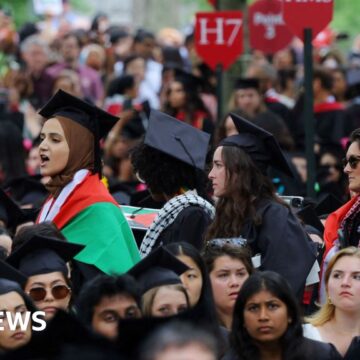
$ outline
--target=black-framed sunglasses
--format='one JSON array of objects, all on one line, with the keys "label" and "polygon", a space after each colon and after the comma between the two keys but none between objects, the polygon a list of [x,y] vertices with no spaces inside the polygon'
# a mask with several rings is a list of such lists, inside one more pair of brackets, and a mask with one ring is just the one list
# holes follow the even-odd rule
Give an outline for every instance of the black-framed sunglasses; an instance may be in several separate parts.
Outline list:
[{"label": "black-framed sunglasses", "polygon": [[358,164],[360,161],[360,157],[354,155],[350,155],[348,159],[346,158],[342,159],[342,164],[344,169],[347,166],[348,162],[351,168],[352,169],[356,169]]},{"label": "black-framed sunglasses", "polygon": [[245,238],[239,237],[235,237],[237,238],[216,238],[211,240],[207,242],[206,247],[207,248],[220,248],[224,246],[225,245],[231,245],[236,246],[243,247],[247,246],[247,241]]},{"label": "black-framed sunglasses", "polygon": [[[71,290],[68,286],[64,285],[56,285],[51,288],[52,297],[53,296],[56,300],[60,300],[66,298],[71,292]],[[29,297],[30,296],[33,301],[41,301],[45,299],[47,291],[47,289],[43,287],[33,287],[28,293]]]}]

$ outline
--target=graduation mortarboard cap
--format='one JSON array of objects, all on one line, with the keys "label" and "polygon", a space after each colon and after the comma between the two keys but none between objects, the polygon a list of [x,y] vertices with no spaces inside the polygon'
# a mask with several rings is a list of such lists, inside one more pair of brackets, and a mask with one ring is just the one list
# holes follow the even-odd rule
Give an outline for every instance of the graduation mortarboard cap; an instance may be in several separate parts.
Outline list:
[{"label": "graduation mortarboard cap", "polygon": [[332,194],[328,194],[314,207],[315,211],[318,216],[323,215],[329,214],[335,211],[343,205],[343,203],[336,197]]},{"label": "graduation mortarboard cap", "polygon": [[119,119],[92,104],[74,96],[60,89],[44,106],[39,112],[39,114],[48,119],[57,115],[67,117],[83,126],[89,130],[94,134],[98,131],[98,138],[100,139],[107,135],[107,134]]},{"label": "graduation mortarboard cap", "polygon": [[27,277],[19,271],[13,267],[2,260],[0,260],[0,294],[2,292],[1,288],[5,288],[3,287],[6,286],[6,281],[4,283],[3,280],[5,280],[15,282],[21,286],[24,286],[27,280]]},{"label": "graduation mortarboard cap", "polygon": [[198,92],[201,88],[203,83],[201,78],[197,77],[190,73],[185,71],[180,68],[175,68],[174,71],[174,80],[179,82],[183,84],[185,91],[190,92]]},{"label": "graduation mortarboard cap", "polygon": [[0,278],[0,295],[2,295],[13,291],[18,292],[22,291],[22,289],[19,283],[11,280],[5,279]]},{"label": "graduation mortarboard cap", "polygon": [[128,273],[136,279],[143,293],[153,288],[164,285],[181,284],[180,275],[189,269],[186,265],[165,249],[163,247],[159,247],[144,258],[129,270]]},{"label": "graduation mortarboard cap", "polygon": [[95,171],[100,173],[101,172],[99,140],[105,137],[119,119],[94,105],[72,95],[60,89],[44,106],[38,113],[47,119],[57,116],[60,116],[68,118],[87,128],[94,136],[95,144]]},{"label": "graduation mortarboard cap", "polygon": [[259,91],[260,87],[259,79],[255,78],[240,78],[235,81],[235,85],[234,88],[237,89],[246,89],[253,88]]},{"label": "graduation mortarboard cap", "polygon": [[15,292],[19,294],[23,298],[27,308],[30,311],[36,311],[35,307],[30,299],[24,292],[22,288],[26,285],[27,277],[21,273],[10,265],[5,262],[0,261],[0,295],[6,294],[10,292]]},{"label": "graduation mortarboard cap", "polygon": [[21,209],[15,201],[9,196],[0,188],[0,220],[2,220],[6,223],[6,227],[14,232],[18,225],[20,225],[30,221],[34,221],[35,217],[36,217],[37,213],[34,209]]},{"label": "graduation mortarboard cap", "polygon": [[47,190],[40,180],[41,176],[27,176],[15,178],[8,182],[6,184],[4,187],[9,195],[13,197],[21,205],[39,205],[49,194]]},{"label": "graduation mortarboard cap", "polygon": [[69,261],[82,250],[86,246],[58,240],[53,238],[35,235],[18,248],[8,257],[6,261],[27,276],[42,274],[59,271],[65,274],[69,273],[68,272],[66,264]]},{"label": "graduation mortarboard cap", "polygon": [[236,146],[243,149],[251,158],[260,170],[265,174],[269,165],[286,174],[292,178],[294,175],[277,141],[271,133],[265,130],[237,115],[231,112],[230,115],[239,133],[239,134],[230,136],[222,140],[219,145],[222,146]]},{"label": "graduation mortarboard cap", "polygon": [[190,165],[201,170],[204,170],[208,146],[210,139],[210,135],[192,126],[178,120],[162,112],[155,110],[151,110],[148,129],[147,130],[144,142],[145,144],[166,154]]},{"label": "graduation mortarboard cap", "polygon": [[318,217],[314,209],[311,205],[307,205],[302,209],[298,211],[297,212],[297,216],[307,225],[309,225],[313,227],[320,232],[322,236],[324,232],[324,226]]},{"label": "graduation mortarboard cap", "polygon": [[[11,280],[5,279],[0,278],[0,295],[3,295],[11,292],[15,292],[19,294],[23,299],[28,311],[34,312],[37,310],[29,297],[23,290],[20,284],[17,282]],[[0,311],[1,309],[1,303],[0,305]]]}]

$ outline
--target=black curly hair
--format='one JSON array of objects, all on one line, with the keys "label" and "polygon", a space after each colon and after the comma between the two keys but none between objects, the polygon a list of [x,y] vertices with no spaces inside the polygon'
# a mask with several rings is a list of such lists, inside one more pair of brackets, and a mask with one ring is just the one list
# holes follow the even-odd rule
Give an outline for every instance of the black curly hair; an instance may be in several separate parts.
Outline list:
[{"label": "black curly hair", "polygon": [[133,298],[140,308],[140,291],[138,286],[133,277],[127,274],[117,275],[109,275],[101,274],[86,283],[82,289],[78,297],[75,305],[76,315],[85,325],[91,328],[92,321],[96,306],[100,304],[104,297],[113,297],[117,295],[126,295]]},{"label": "black curly hair", "polygon": [[134,171],[149,187],[153,194],[165,194],[169,196],[172,196],[178,192],[181,187],[188,189],[196,189],[199,195],[203,196],[205,192],[204,189],[205,187],[206,177],[204,173],[197,170],[193,167],[173,157],[151,147],[142,142],[132,150],[130,155]]}]

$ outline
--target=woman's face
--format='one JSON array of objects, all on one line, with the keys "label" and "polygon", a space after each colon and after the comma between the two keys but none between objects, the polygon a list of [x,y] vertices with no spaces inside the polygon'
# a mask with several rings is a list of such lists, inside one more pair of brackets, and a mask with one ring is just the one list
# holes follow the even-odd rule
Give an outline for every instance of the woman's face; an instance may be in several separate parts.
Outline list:
[{"label": "woman's face", "polygon": [[109,155],[117,159],[122,159],[126,157],[128,155],[131,143],[130,141],[123,137],[119,136],[118,138],[115,138],[114,142],[110,150],[110,154]]},{"label": "woman's face", "polygon": [[351,311],[358,313],[360,312],[360,260],[358,257],[350,256],[343,256],[334,265],[329,278],[327,286],[328,294],[329,298],[334,305],[340,309]]},{"label": "woman's face", "polygon": [[41,131],[40,136],[42,141],[39,146],[39,152],[41,160],[40,163],[40,175],[52,177],[61,173],[65,168],[68,162],[70,150],[62,127],[59,121],[55,118],[51,118],[45,122]]},{"label": "woman's face", "polygon": [[151,315],[157,317],[167,317],[172,316],[184,311],[188,308],[187,301],[185,294],[181,291],[174,288],[170,286],[161,286],[155,295],[151,309]]},{"label": "woman's face", "polygon": [[[26,344],[30,341],[31,337],[31,322],[30,320],[26,329],[27,330],[22,330],[19,325],[15,330],[10,330],[7,318],[5,315],[1,315],[0,319],[3,320],[1,324],[4,330],[0,330],[0,349],[6,350],[12,350],[22,346]],[[1,311],[6,312],[10,312],[13,317],[17,313],[21,313],[24,320],[25,314],[28,310],[26,306],[23,298],[15,291],[10,292],[2,295],[0,295],[0,304]]]},{"label": "woman's face", "polygon": [[333,81],[332,93],[336,95],[334,96],[343,96],[345,93],[347,89],[347,85],[345,76],[344,75],[341,71],[334,71],[332,75]]},{"label": "woman's face", "polygon": [[225,133],[226,137],[232,136],[233,135],[237,135],[238,133],[238,131],[235,125],[233,120],[232,120],[231,116],[227,116],[226,120],[225,121]]},{"label": "woman's face", "polygon": [[240,89],[236,90],[235,95],[235,106],[240,109],[246,112],[250,115],[252,115],[252,116],[256,114],[261,104],[262,99],[260,94],[258,90],[250,88],[248,89]]},{"label": "woman's face", "polygon": [[248,299],[244,308],[244,326],[252,339],[259,343],[268,343],[277,342],[284,334],[292,320],[289,316],[286,304],[267,290],[261,290]]},{"label": "woman's face", "polygon": [[295,157],[292,157],[291,161],[295,167],[303,183],[306,183],[307,179],[307,159],[303,157],[297,156],[293,156]]},{"label": "woman's face", "polygon": [[141,84],[139,83],[144,80],[145,76],[146,66],[145,61],[143,58],[139,57],[128,63],[126,68],[125,73],[129,75],[133,75],[135,77],[135,81],[137,84]]},{"label": "woman's face", "polygon": [[27,166],[34,174],[39,172],[41,160],[39,154],[39,149],[38,147],[34,147],[30,149],[27,160]]},{"label": "woman's face", "polygon": [[353,142],[348,149],[347,153],[346,154],[346,159],[349,160],[353,160],[354,165],[354,169],[350,166],[349,161],[346,165],[344,169],[345,174],[348,176],[349,186],[349,190],[356,193],[360,193],[360,168],[359,164],[360,160],[360,151],[359,146],[357,142]]},{"label": "woman's face", "polygon": [[[71,296],[71,292],[65,280],[64,275],[60,272],[53,272],[48,274],[34,275],[29,277],[25,287],[25,291],[33,300],[38,309],[45,312],[45,320],[47,321],[52,318],[59,309],[66,311],[68,310],[70,300]],[[39,300],[31,293],[37,294],[42,292],[42,289],[46,290],[44,299]]]},{"label": "woman's face", "polygon": [[327,153],[326,153],[321,157],[320,162],[320,166],[325,167],[328,169],[328,173],[329,173],[326,180],[330,182],[338,182],[340,179],[341,175],[340,170],[341,172],[341,167],[337,158],[331,154]]},{"label": "woman's face", "polygon": [[182,282],[184,286],[187,291],[189,298],[191,307],[195,306],[198,302],[201,294],[203,282],[201,271],[195,262],[191,257],[184,255],[180,255],[176,257],[190,268],[190,269],[183,273],[180,277]]},{"label": "woman's face", "polygon": [[174,81],[170,83],[168,92],[168,99],[169,103],[172,108],[179,109],[183,107],[185,105],[186,101],[186,94],[183,87],[182,83],[181,83],[177,81]]},{"label": "woman's face", "polygon": [[62,76],[55,80],[53,87],[53,94],[54,94],[60,89],[71,94],[76,96],[75,84],[73,83],[72,79],[68,77]]},{"label": "woman's face", "polygon": [[118,325],[119,319],[139,318],[141,314],[140,310],[134,298],[131,296],[123,294],[119,294],[114,296],[105,296],[101,299],[100,303],[95,306],[92,319],[92,327],[94,331],[112,340],[116,338],[118,334]]},{"label": "woman's face", "polygon": [[213,192],[215,197],[220,197],[225,194],[226,176],[226,168],[222,158],[222,152],[223,148],[224,147],[220,146],[215,151],[213,158],[213,163],[212,168],[208,176],[212,183]]},{"label": "woman's face", "polygon": [[225,255],[224,255],[217,258],[214,262],[213,269],[210,273],[210,278],[216,307],[223,313],[232,314],[237,297],[244,282],[250,276],[243,262],[238,259]]}]

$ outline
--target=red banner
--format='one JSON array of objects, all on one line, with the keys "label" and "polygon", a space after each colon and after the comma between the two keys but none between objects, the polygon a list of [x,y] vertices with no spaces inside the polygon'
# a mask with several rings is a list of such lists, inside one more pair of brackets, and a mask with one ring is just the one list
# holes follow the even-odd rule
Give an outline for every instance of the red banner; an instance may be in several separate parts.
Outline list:
[{"label": "red banner", "polygon": [[252,49],[260,50],[267,54],[272,54],[286,47],[291,42],[293,35],[284,22],[282,14],[282,5],[281,0],[258,0],[249,7],[249,23],[250,45]]},{"label": "red banner", "polygon": [[303,40],[304,30],[306,28],[312,28],[312,38],[314,39],[318,33],[322,31],[329,23],[332,19],[333,15],[333,7],[334,3],[333,0],[283,0],[283,16],[286,23],[290,30],[297,36]]},{"label": "red banner", "polygon": [[195,35],[195,44],[196,50],[200,57],[214,70],[218,64],[222,65],[224,69],[228,68],[237,58],[243,52],[243,19],[242,12],[238,11],[226,11],[222,12],[200,13],[196,13]]}]

